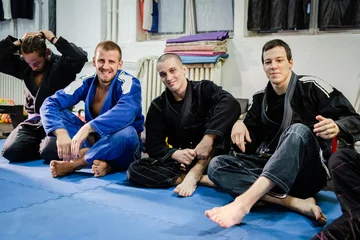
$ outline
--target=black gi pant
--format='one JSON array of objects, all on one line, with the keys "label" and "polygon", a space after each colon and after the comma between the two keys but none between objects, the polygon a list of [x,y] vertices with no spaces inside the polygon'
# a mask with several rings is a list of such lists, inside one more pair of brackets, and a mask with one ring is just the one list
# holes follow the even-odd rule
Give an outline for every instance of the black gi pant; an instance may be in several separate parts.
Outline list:
[{"label": "black gi pant", "polygon": [[40,122],[37,124],[29,124],[25,122],[22,122],[13,130],[7,138],[4,144],[1,154],[2,156],[11,162],[22,162],[41,159],[44,157],[43,154],[49,154],[51,151],[53,159],[57,159],[56,142],[56,138],[51,138],[51,144],[49,143],[46,144],[46,149],[40,146],[43,139],[45,138],[46,134]]},{"label": "black gi pant", "polygon": [[329,167],[332,175],[332,179],[336,195],[340,203],[343,214],[331,223],[319,233],[311,239],[322,239],[326,240],[335,239],[347,240],[354,239],[360,239],[360,154],[352,149],[343,148],[334,153],[329,160]]}]

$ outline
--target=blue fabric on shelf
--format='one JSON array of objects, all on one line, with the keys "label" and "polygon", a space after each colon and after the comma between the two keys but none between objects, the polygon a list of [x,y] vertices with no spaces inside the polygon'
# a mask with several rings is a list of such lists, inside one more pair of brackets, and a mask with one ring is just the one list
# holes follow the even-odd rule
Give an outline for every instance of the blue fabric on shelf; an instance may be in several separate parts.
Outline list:
[{"label": "blue fabric on shelf", "polygon": [[184,64],[188,64],[205,63],[216,63],[221,59],[227,59],[229,56],[229,54],[220,54],[222,55],[208,56],[180,56],[181,59]]}]

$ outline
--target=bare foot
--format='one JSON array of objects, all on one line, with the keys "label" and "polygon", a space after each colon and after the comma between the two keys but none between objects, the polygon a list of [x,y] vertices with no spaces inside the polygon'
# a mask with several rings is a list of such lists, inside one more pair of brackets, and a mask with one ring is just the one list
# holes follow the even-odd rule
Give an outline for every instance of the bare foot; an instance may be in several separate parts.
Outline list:
[{"label": "bare foot", "polygon": [[244,216],[248,213],[239,202],[233,201],[233,202],[226,205],[222,207],[216,207],[210,210],[205,211],[205,215],[220,226],[226,228],[228,228],[234,225],[239,224],[240,224]]},{"label": "bare foot", "polygon": [[295,206],[294,210],[299,212],[309,217],[313,218],[321,225],[325,225],[327,221],[327,219],[325,215],[323,214],[321,209],[316,203],[315,199],[311,197],[312,198],[302,199],[298,199],[296,207]]},{"label": "bare foot", "polygon": [[57,177],[63,176],[71,173],[75,171],[74,167],[72,162],[66,162],[54,160],[53,159],[50,163],[50,171],[52,175],[54,178]]},{"label": "bare foot", "polygon": [[216,188],[216,185],[209,179],[208,175],[202,175],[202,176],[198,184],[201,185],[209,187]]},{"label": "bare foot", "polygon": [[97,160],[95,160],[93,161],[92,170],[94,174],[94,177],[100,177],[104,176],[111,171],[112,167],[105,161]]},{"label": "bare foot", "polygon": [[174,190],[174,192],[178,194],[179,196],[186,197],[191,196],[194,192],[197,186],[197,179],[192,176],[188,174],[185,178]]}]

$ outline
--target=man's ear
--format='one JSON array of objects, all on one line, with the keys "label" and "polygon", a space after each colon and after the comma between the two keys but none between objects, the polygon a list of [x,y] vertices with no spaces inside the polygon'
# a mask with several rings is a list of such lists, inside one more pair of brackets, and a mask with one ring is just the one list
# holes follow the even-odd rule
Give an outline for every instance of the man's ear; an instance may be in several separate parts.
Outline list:
[{"label": "man's ear", "polygon": [[289,61],[290,65],[290,69],[292,69],[293,65],[293,59],[292,57]]},{"label": "man's ear", "polygon": [[50,60],[51,54],[51,52],[49,48],[47,48],[45,52],[45,56],[46,60]]},{"label": "man's ear", "polygon": [[92,58],[92,63],[95,68],[96,66],[95,61],[95,57]]},{"label": "man's ear", "polygon": [[122,69],[123,64],[123,60],[120,60],[119,64],[117,69],[119,70]]}]

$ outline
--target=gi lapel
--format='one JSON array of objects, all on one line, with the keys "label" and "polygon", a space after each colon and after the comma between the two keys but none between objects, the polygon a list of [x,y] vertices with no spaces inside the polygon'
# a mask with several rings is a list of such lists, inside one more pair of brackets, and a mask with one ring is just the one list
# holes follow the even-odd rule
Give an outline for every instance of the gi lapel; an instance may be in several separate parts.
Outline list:
[{"label": "gi lapel", "polygon": [[[279,139],[284,130],[290,126],[292,121],[293,112],[291,106],[291,100],[293,96],[296,86],[298,77],[293,71],[291,77],[291,78],[288,86],[286,92],[284,102],[284,112],[281,125],[277,133],[270,143],[266,145],[265,141],[261,143],[261,144],[257,150],[258,155],[259,154],[263,157],[268,158],[272,155],[272,151],[276,149],[278,142]],[[267,96],[267,91],[265,91],[264,96],[262,103],[262,107],[261,114],[262,119],[267,118],[266,116]]]}]

